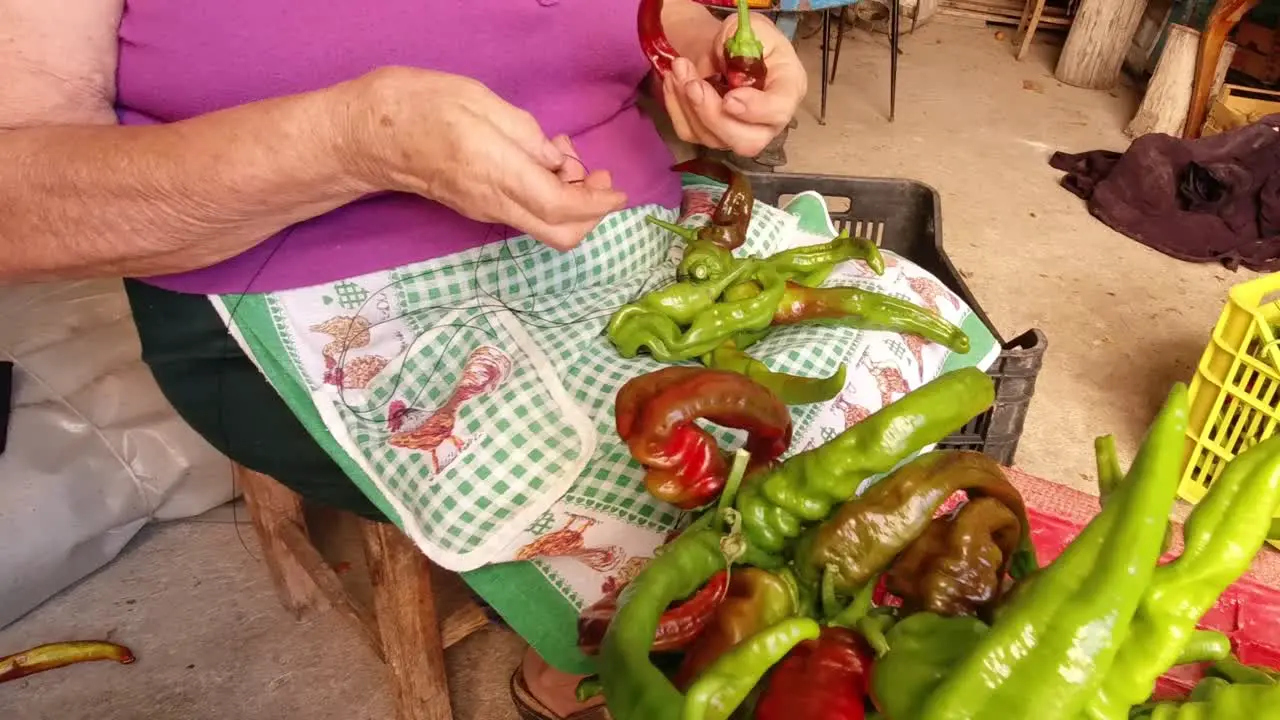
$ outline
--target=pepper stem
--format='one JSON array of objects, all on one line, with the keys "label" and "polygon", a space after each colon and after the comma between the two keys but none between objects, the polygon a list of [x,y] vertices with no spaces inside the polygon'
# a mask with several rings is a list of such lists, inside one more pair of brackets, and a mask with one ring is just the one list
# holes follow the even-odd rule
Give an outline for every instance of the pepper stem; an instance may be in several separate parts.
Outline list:
[{"label": "pepper stem", "polygon": [[738,23],[736,31],[725,43],[725,51],[729,57],[748,58],[758,59],[763,57],[763,45],[756,36],[751,24],[751,14],[747,0],[737,0],[737,9]]},{"label": "pepper stem", "polygon": [[666,230],[674,234],[688,242],[695,242],[698,238],[696,230],[664,221],[654,216],[647,216],[646,220],[651,224]]},{"label": "pepper stem", "polygon": [[727,511],[731,509],[743,479],[750,460],[750,453],[744,449],[739,448],[735,453],[734,459],[723,490],[719,499],[717,507],[717,514],[722,524],[727,520]]}]

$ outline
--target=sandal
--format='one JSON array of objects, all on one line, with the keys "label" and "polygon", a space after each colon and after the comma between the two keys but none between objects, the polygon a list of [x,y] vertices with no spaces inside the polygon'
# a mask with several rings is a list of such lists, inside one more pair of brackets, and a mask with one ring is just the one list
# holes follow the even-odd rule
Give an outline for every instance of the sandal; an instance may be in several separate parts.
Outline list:
[{"label": "sandal", "polygon": [[523,675],[523,665],[518,665],[511,677],[510,684],[510,691],[512,700],[522,720],[612,720],[606,707],[602,704],[574,713],[566,717],[556,715],[535,698],[528,688]]}]

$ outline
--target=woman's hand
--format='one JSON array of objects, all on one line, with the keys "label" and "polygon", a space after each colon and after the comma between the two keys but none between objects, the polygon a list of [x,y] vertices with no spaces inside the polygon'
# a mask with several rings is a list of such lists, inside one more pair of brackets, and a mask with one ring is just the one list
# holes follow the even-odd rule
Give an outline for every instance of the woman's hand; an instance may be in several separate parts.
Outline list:
[{"label": "woman's hand", "polygon": [[789,123],[807,91],[807,76],[791,43],[769,20],[759,13],[751,13],[752,28],[763,46],[767,76],[764,91],[739,87],[721,98],[703,78],[711,73],[724,73],[723,43],[735,32],[738,23],[736,13],[722,23],[719,32],[702,52],[676,60],[672,72],[663,81],[664,99],[676,133],[682,140],[718,149],[728,149],[744,157],[753,157],[763,150]]},{"label": "woman's hand", "polygon": [[613,189],[608,171],[587,172],[567,137],[547,138],[532,115],[504,101],[481,83],[461,76],[409,68],[386,68],[372,73],[354,82],[354,97],[349,104],[356,171],[381,188],[417,194],[435,200],[474,220],[509,225],[556,249],[567,250],[579,244],[604,216],[625,206],[626,196]]}]

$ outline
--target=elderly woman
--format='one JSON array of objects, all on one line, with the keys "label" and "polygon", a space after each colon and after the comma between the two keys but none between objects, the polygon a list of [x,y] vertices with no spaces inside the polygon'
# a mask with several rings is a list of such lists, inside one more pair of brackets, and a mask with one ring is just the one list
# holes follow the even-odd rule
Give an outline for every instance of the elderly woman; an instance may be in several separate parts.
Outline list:
[{"label": "elderly woman", "polygon": [[[721,98],[703,78],[721,70],[721,48],[737,19],[719,20],[691,0],[667,0],[661,20],[681,59],[666,78],[655,79],[636,39],[637,0],[471,0],[467,2],[291,2],[287,0],[102,0],[98,2],[0,0],[0,279],[11,282],[94,277],[141,278],[126,282],[148,362],[166,395],[188,422],[233,459],[290,485],[310,500],[378,517],[380,513],[322,450],[235,344],[207,296],[289,290],[449,255],[497,239],[485,229],[497,223],[562,251],[573,248],[610,213],[646,204],[679,205],[680,180],[668,170],[673,158],[636,102],[641,91],[655,91],[682,140],[754,156],[788,123],[806,90],[805,74],[787,40],[764,17],[752,17],[770,73],[764,90],[738,89]],[[524,666],[525,711],[551,717],[574,713],[570,682],[530,656]]]}]

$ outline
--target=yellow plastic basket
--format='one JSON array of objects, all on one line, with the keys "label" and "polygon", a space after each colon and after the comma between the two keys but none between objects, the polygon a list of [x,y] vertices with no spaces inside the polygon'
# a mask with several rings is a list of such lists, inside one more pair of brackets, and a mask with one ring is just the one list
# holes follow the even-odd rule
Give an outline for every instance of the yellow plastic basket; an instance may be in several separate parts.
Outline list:
[{"label": "yellow plastic basket", "polygon": [[1213,331],[1190,386],[1190,412],[1184,469],[1179,488],[1179,496],[1193,504],[1199,501],[1230,460],[1249,447],[1275,434],[1280,423],[1280,311],[1280,272],[1234,286],[1230,291],[1228,301]]}]

